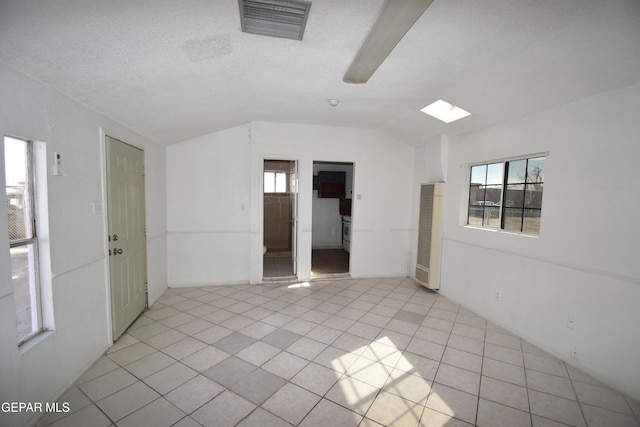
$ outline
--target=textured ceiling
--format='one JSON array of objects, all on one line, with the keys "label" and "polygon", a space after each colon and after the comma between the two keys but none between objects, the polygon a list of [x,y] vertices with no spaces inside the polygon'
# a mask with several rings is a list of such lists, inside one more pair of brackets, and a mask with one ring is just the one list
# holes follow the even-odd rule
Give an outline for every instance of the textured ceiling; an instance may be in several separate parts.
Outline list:
[{"label": "textured ceiling", "polygon": [[[350,85],[341,80],[384,5],[384,0],[314,0],[303,41],[273,38],[241,33],[237,0],[40,0],[0,0],[0,60],[161,144],[170,144],[254,120],[261,120],[375,128],[405,143],[416,144],[436,134],[459,134],[530,114],[551,106],[640,81],[640,0],[435,0],[366,85]],[[440,97],[471,112],[472,116],[447,125],[418,111]],[[339,107],[329,107],[328,98],[341,99]]]}]

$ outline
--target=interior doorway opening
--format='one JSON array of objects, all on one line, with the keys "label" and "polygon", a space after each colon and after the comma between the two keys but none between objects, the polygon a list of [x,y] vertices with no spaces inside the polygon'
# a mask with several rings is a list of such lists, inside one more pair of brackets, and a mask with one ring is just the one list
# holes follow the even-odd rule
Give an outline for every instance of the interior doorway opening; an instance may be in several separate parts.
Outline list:
[{"label": "interior doorway opening", "polygon": [[264,232],[263,247],[263,277],[269,279],[291,278],[297,275],[297,249],[296,244],[297,208],[297,161],[265,159],[263,174],[263,228]]},{"label": "interior doorway opening", "polygon": [[354,163],[318,161],[314,161],[313,170],[312,241],[312,254],[311,273],[312,277],[331,275],[348,275],[350,271],[351,237],[352,233],[352,214],[353,175]]}]

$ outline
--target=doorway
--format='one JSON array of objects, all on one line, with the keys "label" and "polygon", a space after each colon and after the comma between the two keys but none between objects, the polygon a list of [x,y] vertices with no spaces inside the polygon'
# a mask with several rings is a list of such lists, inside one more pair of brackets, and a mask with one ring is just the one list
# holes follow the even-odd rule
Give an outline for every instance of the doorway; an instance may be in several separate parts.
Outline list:
[{"label": "doorway", "polygon": [[327,275],[348,275],[350,271],[350,259],[351,249],[353,174],[354,167],[353,163],[314,161],[313,169],[312,240],[312,258],[311,273],[312,277]]},{"label": "doorway", "polygon": [[129,327],[144,310],[147,304],[146,283],[145,199],[144,176],[144,151],[106,135],[106,159],[108,223],[108,233],[112,331],[114,342]]},{"label": "doorway", "polygon": [[263,171],[263,228],[264,232],[263,247],[263,278],[273,279],[292,278],[297,275],[297,241],[296,237],[297,217],[297,161],[286,160],[265,159]]}]

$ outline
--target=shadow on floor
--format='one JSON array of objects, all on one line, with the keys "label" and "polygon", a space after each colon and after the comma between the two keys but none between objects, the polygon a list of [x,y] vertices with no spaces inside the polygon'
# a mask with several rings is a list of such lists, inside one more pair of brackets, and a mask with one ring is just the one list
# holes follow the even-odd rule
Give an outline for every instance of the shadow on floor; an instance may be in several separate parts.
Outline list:
[{"label": "shadow on floor", "polygon": [[349,273],[349,253],[343,249],[312,249],[312,275],[332,274]]}]

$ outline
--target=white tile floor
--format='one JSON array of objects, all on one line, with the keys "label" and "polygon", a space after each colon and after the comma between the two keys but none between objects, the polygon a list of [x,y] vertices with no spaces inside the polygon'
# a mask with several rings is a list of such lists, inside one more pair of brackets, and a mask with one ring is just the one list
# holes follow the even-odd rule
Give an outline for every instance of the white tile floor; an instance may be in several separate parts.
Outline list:
[{"label": "white tile floor", "polygon": [[283,284],[169,289],[59,401],[70,403],[70,414],[50,414],[38,425],[67,426],[293,426],[470,426],[601,426],[612,427],[639,426],[640,405],[460,306],[406,278],[312,282],[306,286],[291,287]]}]

